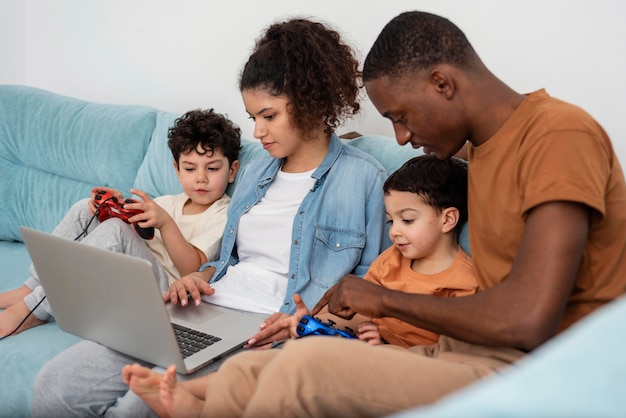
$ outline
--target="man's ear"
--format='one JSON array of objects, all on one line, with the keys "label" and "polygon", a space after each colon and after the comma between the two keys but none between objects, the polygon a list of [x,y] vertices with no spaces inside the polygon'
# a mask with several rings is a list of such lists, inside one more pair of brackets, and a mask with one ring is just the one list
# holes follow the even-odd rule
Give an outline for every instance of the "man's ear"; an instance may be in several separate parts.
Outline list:
[{"label": "man's ear", "polygon": [[456,87],[450,73],[443,68],[435,67],[431,72],[430,77],[430,81],[434,86],[437,92],[443,95],[447,99],[452,98],[455,92]]},{"label": "man's ear", "polygon": [[447,207],[442,212],[442,220],[443,218],[442,227],[442,233],[448,233],[454,230],[454,229],[458,223],[459,219],[459,212],[457,208],[453,207]]},{"label": "man's ear", "polygon": [[234,160],[230,166],[229,171],[229,176],[228,181],[229,183],[233,183],[240,167],[239,160]]}]

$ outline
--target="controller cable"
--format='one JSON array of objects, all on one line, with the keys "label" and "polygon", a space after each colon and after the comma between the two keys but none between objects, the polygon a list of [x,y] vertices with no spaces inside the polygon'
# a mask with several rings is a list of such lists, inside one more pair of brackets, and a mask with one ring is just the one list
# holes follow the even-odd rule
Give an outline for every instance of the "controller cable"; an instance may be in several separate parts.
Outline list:
[{"label": "controller cable", "polygon": [[[24,318],[16,328],[8,334],[4,336],[0,337],[0,341],[16,333],[17,331],[41,304],[46,298],[45,294],[44,297],[36,304]],[[105,202],[115,198],[111,197],[102,202],[98,207],[86,225],[83,230],[74,240],[75,241],[79,240],[82,236],[86,236],[88,232],[89,227],[93,221],[98,215],[100,210],[101,205]]]}]

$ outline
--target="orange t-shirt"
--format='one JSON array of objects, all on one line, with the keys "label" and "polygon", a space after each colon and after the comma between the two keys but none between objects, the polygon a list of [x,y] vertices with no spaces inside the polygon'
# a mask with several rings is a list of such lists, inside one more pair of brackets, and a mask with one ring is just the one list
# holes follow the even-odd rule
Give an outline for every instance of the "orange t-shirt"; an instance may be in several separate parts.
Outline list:
[{"label": "orange t-shirt", "polygon": [[560,326],[561,331],[599,307],[626,292],[626,185],[621,167],[607,135],[598,123],[582,109],[551,97],[542,89],[529,95],[495,135],[482,145],[469,148],[469,183],[468,198],[470,246],[480,290],[490,288],[504,281],[510,272],[525,227],[525,217],[529,210],[543,203],[554,201],[569,201],[585,204],[594,210],[581,265]]},{"label": "orange t-shirt", "polygon": [[[377,257],[372,263],[364,279],[379,285],[383,287],[408,293],[433,295],[441,297],[453,297],[470,295],[475,293],[477,289],[477,282],[470,257],[459,247],[458,253],[452,265],[442,272],[431,275],[420,274],[411,269],[411,260],[404,257],[396,247],[391,246]],[[407,347],[434,343],[438,341],[439,334],[415,326],[395,318],[376,318],[372,320],[378,327],[382,338],[390,344]]]}]

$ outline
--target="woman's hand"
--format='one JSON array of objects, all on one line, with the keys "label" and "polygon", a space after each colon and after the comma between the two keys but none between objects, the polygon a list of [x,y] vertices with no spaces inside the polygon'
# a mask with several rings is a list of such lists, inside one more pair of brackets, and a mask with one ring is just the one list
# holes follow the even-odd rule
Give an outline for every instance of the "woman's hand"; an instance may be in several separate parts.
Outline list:
[{"label": "woman's hand", "polygon": [[215,268],[210,267],[202,271],[190,273],[173,282],[163,296],[163,301],[175,304],[180,303],[181,306],[186,306],[189,299],[193,300],[195,305],[200,305],[202,295],[212,295],[216,291],[207,283],[215,272]]},{"label": "woman's hand", "polygon": [[299,294],[294,294],[293,299],[296,305],[296,313],[292,315],[281,313],[274,313],[264,321],[260,326],[261,330],[250,339],[245,346],[245,348],[270,348],[273,342],[282,341],[291,338],[298,338],[296,328],[302,316],[309,314],[309,309],[307,308]]}]

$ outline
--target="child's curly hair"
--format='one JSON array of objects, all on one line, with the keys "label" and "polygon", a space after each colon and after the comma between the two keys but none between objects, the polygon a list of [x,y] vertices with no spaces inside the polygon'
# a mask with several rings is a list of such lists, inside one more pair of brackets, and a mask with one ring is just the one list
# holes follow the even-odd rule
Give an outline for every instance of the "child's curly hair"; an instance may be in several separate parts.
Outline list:
[{"label": "child's curly hair", "polygon": [[225,116],[216,112],[212,109],[205,110],[197,109],[189,111],[182,115],[168,131],[168,145],[177,164],[181,154],[203,149],[205,153],[211,153],[220,149],[231,165],[237,159],[241,148],[241,129]]}]

